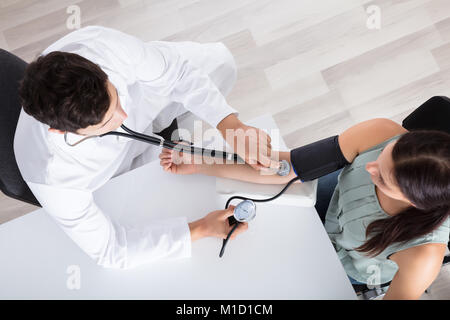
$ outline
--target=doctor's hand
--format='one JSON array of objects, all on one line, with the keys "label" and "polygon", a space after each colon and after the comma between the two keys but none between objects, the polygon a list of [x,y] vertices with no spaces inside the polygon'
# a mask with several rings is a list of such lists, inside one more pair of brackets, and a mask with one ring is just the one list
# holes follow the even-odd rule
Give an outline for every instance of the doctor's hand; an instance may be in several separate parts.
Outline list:
[{"label": "doctor's hand", "polygon": [[[191,232],[191,237],[192,241],[202,238],[207,237],[216,237],[221,239],[225,239],[232,228],[228,222],[228,217],[232,216],[235,206],[229,206],[229,208],[225,210],[219,210],[211,212],[203,218],[199,220],[189,223],[189,227]],[[240,223],[230,238],[230,240],[235,239],[238,234],[240,234],[248,229],[248,223]]]},{"label": "doctor's hand", "polygon": [[248,164],[256,170],[260,170],[264,168],[276,168],[279,164],[271,159],[271,153],[272,149],[271,144],[271,139],[269,135],[261,129],[246,125],[239,120],[233,113],[225,118],[218,124],[217,128],[221,133],[227,143],[234,148],[234,152],[238,154]]}]

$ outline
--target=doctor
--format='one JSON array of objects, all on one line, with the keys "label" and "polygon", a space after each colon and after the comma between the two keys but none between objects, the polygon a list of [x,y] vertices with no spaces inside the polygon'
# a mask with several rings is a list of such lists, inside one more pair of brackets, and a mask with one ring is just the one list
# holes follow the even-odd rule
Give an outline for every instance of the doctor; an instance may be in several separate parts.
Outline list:
[{"label": "doctor", "polygon": [[[146,43],[119,31],[97,26],[89,26],[70,33],[49,47],[28,66],[20,87],[21,111],[14,139],[14,149],[18,165],[24,179],[41,205],[70,238],[101,267],[127,269],[160,259],[173,259],[191,256],[191,241],[208,236],[225,238],[230,228],[226,218],[232,214],[232,209],[215,211],[196,221],[189,222],[182,216],[151,225],[139,226],[120,226],[97,206],[93,198],[93,192],[115,176],[157,158],[159,149],[147,144],[117,136],[89,139],[74,147],[69,146],[63,137],[73,144],[85,136],[98,135],[113,130],[122,131],[121,123],[136,131],[151,134],[167,127],[177,116],[190,111],[220,131],[225,138],[227,129],[260,130],[245,125],[238,120],[236,111],[227,104],[224,96],[230,92],[236,78],[236,68],[230,52],[221,43],[201,44],[189,42],[170,43],[157,41]],[[245,143],[260,143],[259,153],[239,154],[256,169],[269,166],[270,160],[263,154],[270,154],[270,137],[264,134],[252,140],[247,135]],[[245,230],[247,226],[243,224],[235,235]]]}]

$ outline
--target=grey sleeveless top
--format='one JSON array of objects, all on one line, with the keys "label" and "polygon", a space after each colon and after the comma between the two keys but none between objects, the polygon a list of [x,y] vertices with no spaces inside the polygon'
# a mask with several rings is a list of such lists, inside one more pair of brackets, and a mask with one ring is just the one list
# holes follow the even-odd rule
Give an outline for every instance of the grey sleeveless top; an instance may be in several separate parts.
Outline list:
[{"label": "grey sleeveless top", "polygon": [[366,241],[366,228],[372,221],[390,217],[381,207],[375,192],[375,186],[365,168],[366,163],[376,160],[387,144],[398,139],[403,134],[399,134],[359,154],[350,165],[345,166],[338,177],[338,182],[331,199],[326,215],[325,228],[348,275],[360,282],[376,285],[391,281],[398,269],[397,263],[387,258],[392,254],[404,249],[428,243],[448,243],[450,230],[450,219],[445,220],[442,225],[430,233],[412,240],[404,244],[393,244],[388,247],[380,254],[373,258],[368,257],[366,253],[360,253],[354,250]]}]

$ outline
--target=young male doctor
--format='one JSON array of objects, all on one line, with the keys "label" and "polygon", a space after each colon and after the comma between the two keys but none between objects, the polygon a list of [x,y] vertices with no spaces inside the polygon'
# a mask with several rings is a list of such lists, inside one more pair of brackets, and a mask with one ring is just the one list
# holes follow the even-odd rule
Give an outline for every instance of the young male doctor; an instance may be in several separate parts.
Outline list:
[{"label": "young male doctor", "polygon": [[[225,138],[227,129],[259,129],[248,127],[238,120],[235,110],[228,105],[224,97],[231,89],[237,76],[233,57],[222,43],[201,44],[189,42],[144,42],[134,37],[109,28],[89,26],[70,33],[49,47],[28,66],[20,88],[22,107],[14,139],[14,149],[18,165],[24,179],[37,199],[45,210],[73,241],[99,265],[104,267],[127,269],[157,260],[187,257],[191,256],[191,241],[210,236],[225,238],[230,228],[226,218],[232,214],[232,209],[211,212],[202,219],[188,223],[185,217],[170,218],[158,224],[130,227],[117,224],[97,206],[92,193],[113,177],[130,170],[136,162],[145,163],[158,157],[159,149],[144,143],[117,136],[88,139],[71,148],[66,142],[75,143],[86,136],[97,135],[114,130],[124,132],[120,127],[122,123],[133,130],[147,134],[160,131],[170,125],[177,116],[190,111],[220,131]],[[259,152],[239,154],[256,169],[269,166],[268,160],[264,155],[270,153],[270,137],[263,134],[257,138],[245,137],[247,143],[260,143]],[[247,225],[243,224],[235,235],[245,230]]]}]

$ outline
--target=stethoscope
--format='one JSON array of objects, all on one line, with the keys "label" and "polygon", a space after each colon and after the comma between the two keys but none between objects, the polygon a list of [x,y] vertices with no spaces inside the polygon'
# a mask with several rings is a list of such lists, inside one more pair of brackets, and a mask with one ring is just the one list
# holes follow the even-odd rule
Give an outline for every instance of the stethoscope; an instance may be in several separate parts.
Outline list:
[{"label": "stethoscope", "polygon": [[[112,131],[99,135],[88,136],[74,143],[69,143],[67,139],[67,131],[64,135],[64,139],[66,144],[73,147],[88,139],[112,135],[124,137],[151,144],[157,146],[173,150],[210,157],[221,158],[228,161],[234,161],[231,163],[244,162],[237,154],[210,149],[196,147],[191,144],[186,145],[133,131],[122,124],[121,128],[128,133]],[[276,195],[270,198],[264,199],[253,199],[241,196],[234,196],[229,198],[225,206],[226,210],[233,199],[239,199],[243,200],[233,209],[233,215],[228,218],[229,225],[233,226],[226,237],[223,241],[221,251],[220,249],[219,257],[223,256],[226,246],[231,236],[238,227],[240,223],[248,222],[252,220],[256,217],[256,206],[255,202],[268,202],[277,198],[285,192],[299,177],[295,177],[289,181],[283,189]],[[291,169],[289,163],[285,160],[281,160],[278,169],[276,173],[281,176],[285,176],[289,174]]]},{"label": "stethoscope", "polygon": [[122,123],[121,128],[128,133],[124,133],[115,131],[111,131],[100,135],[96,135],[88,136],[74,143],[69,143],[67,139],[67,132],[65,132],[64,137],[65,143],[70,146],[73,147],[88,139],[107,136],[112,135],[120,136],[148,143],[153,145],[158,146],[165,148],[184,152],[194,154],[211,157],[222,158],[225,160],[233,161],[235,162],[240,161],[244,162],[238,155],[221,151],[209,149],[194,147],[191,142],[190,145],[185,145],[168,140],[161,139],[157,137],[151,136],[133,131],[124,125]]}]

